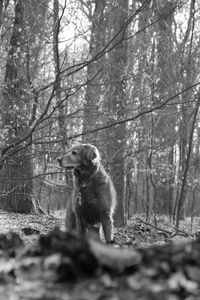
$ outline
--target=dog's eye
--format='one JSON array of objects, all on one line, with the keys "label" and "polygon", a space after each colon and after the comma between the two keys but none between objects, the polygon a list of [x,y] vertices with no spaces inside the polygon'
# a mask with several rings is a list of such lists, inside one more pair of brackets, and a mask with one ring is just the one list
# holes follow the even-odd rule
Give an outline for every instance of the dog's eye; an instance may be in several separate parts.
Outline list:
[{"label": "dog's eye", "polygon": [[73,150],[72,153],[72,155],[77,155],[77,151],[75,150]]}]

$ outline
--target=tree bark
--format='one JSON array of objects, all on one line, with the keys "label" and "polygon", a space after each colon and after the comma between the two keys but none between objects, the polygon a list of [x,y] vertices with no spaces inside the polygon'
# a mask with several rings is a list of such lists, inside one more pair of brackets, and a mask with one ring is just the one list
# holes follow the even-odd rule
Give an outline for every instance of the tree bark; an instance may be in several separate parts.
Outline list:
[{"label": "tree bark", "polygon": [[[159,20],[158,25],[156,37],[157,39],[157,74],[155,78],[155,82],[157,82],[157,87],[159,94],[159,99],[164,99],[173,95],[176,91],[176,85],[173,83],[176,82],[176,78],[174,78],[172,54],[173,52],[173,32],[172,28],[173,22],[174,12],[176,8],[176,3],[172,4],[169,0],[156,3],[155,12]],[[154,119],[157,125],[156,125],[154,130],[156,138],[158,138],[160,143],[162,143],[163,138],[171,136],[171,140],[168,142],[169,146],[169,151],[165,154],[164,152],[158,160],[158,164],[165,164],[168,170],[173,168],[173,150],[175,142],[176,142],[174,138],[175,134],[175,130],[177,119],[176,110],[176,106],[170,107],[166,107],[162,114],[155,116]],[[168,172],[169,174],[166,173],[164,178],[164,184],[161,184],[162,193],[163,195],[162,204],[165,213],[169,213],[171,215],[172,192],[172,188],[174,180],[174,172]],[[153,98],[155,104],[157,100],[156,97]],[[170,126],[166,126],[167,123]]]},{"label": "tree bark", "polygon": [[186,161],[183,177],[181,189],[180,194],[178,201],[177,209],[176,228],[178,229],[181,216],[181,210],[182,210],[185,203],[186,196],[187,192],[186,186],[190,160],[192,149],[193,140],[195,125],[199,109],[200,103],[200,95],[198,95],[198,98],[194,112],[194,115],[191,127],[188,149]]},{"label": "tree bark", "polygon": [[60,20],[59,15],[59,0],[54,0],[53,9],[54,14],[54,18],[53,39],[53,53],[54,59],[55,77],[54,90],[56,95],[56,99],[58,108],[58,121],[60,132],[61,138],[63,142],[62,143],[62,149],[64,152],[66,145],[67,147],[67,136],[66,123],[66,119],[65,115],[67,114],[66,109],[65,101],[62,101],[62,97],[61,94],[62,90],[61,85],[61,76],[60,72],[61,72],[60,64],[59,43]]},{"label": "tree bark", "polygon": [[[5,87],[3,92],[2,109],[4,112],[2,118],[4,128],[7,128],[7,137],[5,141],[5,150],[7,145],[14,145],[28,133],[29,129],[26,120],[21,112],[23,106],[24,115],[27,114],[26,110],[30,109],[30,99],[28,94],[29,88],[24,71],[23,65],[26,65],[27,45],[27,41],[25,29],[23,0],[16,1],[15,10],[15,17],[13,26],[13,30],[10,42],[10,49],[6,66],[5,81]],[[31,153],[29,149],[25,148],[24,150],[17,153],[8,159],[6,161],[1,171],[0,192],[0,207],[6,210],[22,213],[29,213],[34,211],[34,205],[32,200],[33,188],[33,184],[32,180],[33,176],[32,163],[30,157]]]},{"label": "tree bark", "polygon": [[[109,65],[110,83],[108,93],[106,98],[108,110],[108,124],[122,119],[126,116],[126,80],[127,54],[127,41],[123,40],[126,35],[126,31],[122,30],[118,36],[118,42],[109,55]],[[110,172],[116,189],[117,197],[117,207],[115,215],[115,226],[124,226],[124,212],[125,188],[125,162],[123,156],[126,144],[126,124],[120,124],[107,130],[107,150],[108,160],[110,164]],[[117,4],[115,8],[115,13],[112,17],[110,26],[111,26],[110,30],[115,34],[119,32],[123,27],[124,23],[127,18],[128,10],[128,1],[125,0],[121,1],[117,1]]]},{"label": "tree bark", "polygon": [[[189,112],[192,106],[188,103],[188,99],[191,99],[192,95],[192,91],[188,90],[183,96],[183,101],[181,107],[181,113],[182,121],[180,127],[180,171],[181,191],[179,195],[178,202],[178,210],[179,208],[179,202],[181,198],[181,202],[180,206],[179,216],[177,214],[177,219],[184,219],[185,213],[186,191],[183,192],[181,196],[182,189],[185,184],[184,179],[185,175],[185,171],[188,167],[187,166],[188,140],[190,139],[189,132],[188,112]],[[181,71],[183,85],[187,87],[191,85],[194,79],[193,66],[193,57],[191,52],[194,40],[194,35],[195,13],[195,1],[191,0],[190,7],[190,14],[188,22],[188,25],[183,42],[181,45],[182,51],[182,67]],[[187,46],[189,40],[189,51]],[[179,223],[179,221],[176,222]]]},{"label": "tree bark", "polygon": [[3,0],[0,0],[0,35],[1,33],[1,28],[3,20]]},{"label": "tree bark", "polygon": [[[101,100],[102,88],[100,84],[102,79],[103,59],[98,59],[88,65],[87,70],[87,77],[88,81],[86,89],[84,111],[83,128],[83,132],[87,132],[89,130],[95,129],[98,125],[100,121],[100,114],[99,110],[101,105]],[[91,31],[90,46],[89,53],[91,58],[95,56],[103,47],[105,43],[106,35],[106,30],[104,18],[105,12],[106,0],[95,0],[95,6],[94,11],[91,22]],[[84,141],[94,144],[99,148],[101,147],[97,137],[98,133],[95,132],[84,137]]]},{"label": "tree bark", "polygon": [[[61,145],[61,152],[65,152],[68,144],[67,141],[67,125],[66,118],[67,112],[66,105],[65,101],[62,100],[62,96],[61,94],[62,90],[61,83],[61,71],[60,64],[59,41],[60,24],[59,11],[59,0],[54,0],[53,4],[54,10],[53,8],[54,13],[53,34],[53,52],[54,58],[55,78],[55,82],[54,87],[58,109],[58,122],[61,139],[62,140]],[[66,228],[69,230],[75,229],[75,217],[73,212],[72,207],[71,199],[70,199],[66,209],[65,224]],[[68,186],[73,185],[72,178],[66,170],[65,175],[65,179],[66,183]]]}]

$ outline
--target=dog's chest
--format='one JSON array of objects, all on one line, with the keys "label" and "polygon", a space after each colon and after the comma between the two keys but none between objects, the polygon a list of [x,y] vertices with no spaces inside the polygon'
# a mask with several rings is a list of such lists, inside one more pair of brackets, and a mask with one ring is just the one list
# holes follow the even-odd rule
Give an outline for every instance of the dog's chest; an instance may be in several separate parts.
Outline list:
[{"label": "dog's chest", "polygon": [[81,204],[84,205],[90,204],[91,206],[92,204],[96,205],[98,201],[98,194],[94,182],[90,182],[88,183],[82,182],[81,186],[80,186]]},{"label": "dog's chest", "polygon": [[81,186],[80,191],[80,205],[82,216],[87,222],[87,223],[92,224],[99,223],[101,219],[102,212],[104,211],[104,208],[101,203],[100,199],[98,198],[98,194],[92,184],[89,184]]}]

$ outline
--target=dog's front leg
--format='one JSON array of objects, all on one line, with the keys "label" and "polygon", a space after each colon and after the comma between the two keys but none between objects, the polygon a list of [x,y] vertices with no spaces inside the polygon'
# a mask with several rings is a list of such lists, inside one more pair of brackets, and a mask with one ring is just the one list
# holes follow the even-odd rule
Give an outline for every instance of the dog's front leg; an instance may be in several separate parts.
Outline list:
[{"label": "dog's front leg", "polygon": [[77,216],[77,207],[79,199],[78,198],[79,190],[77,180],[78,179],[74,178],[74,188],[70,199],[67,207],[65,221],[65,226],[67,230],[72,231],[70,230],[75,230],[79,232],[78,228],[79,228],[78,222],[79,223]]},{"label": "dog's front leg", "polygon": [[113,222],[112,217],[108,216],[106,217],[101,221],[104,235],[105,239],[107,243],[112,243],[113,241]]},{"label": "dog's front leg", "polygon": [[67,207],[65,219],[65,226],[67,230],[72,231],[70,230],[75,230],[76,228],[76,218],[75,214],[73,210],[71,198],[70,200]]},{"label": "dog's front leg", "polygon": [[79,234],[84,235],[86,233],[87,229],[87,223],[84,218],[82,212],[82,208],[80,202],[79,203],[76,209],[76,216],[77,230]]},{"label": "dog's front leg", "polygon": [[80,188],[78,182],[78,178],[76,177],[74,177],[74,188],[72,198],[72,208],[75,216],[76,222],[76,229],[79,234],[82,234],[82,226],[81,222],[80,207],[80,201],[81,203],[80,194]]}]

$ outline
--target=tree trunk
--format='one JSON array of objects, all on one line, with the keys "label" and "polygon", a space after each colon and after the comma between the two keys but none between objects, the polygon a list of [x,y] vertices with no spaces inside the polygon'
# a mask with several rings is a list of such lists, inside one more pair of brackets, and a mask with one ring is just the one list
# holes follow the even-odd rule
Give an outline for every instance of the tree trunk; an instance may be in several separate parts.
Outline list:
[{"label": "tree trunk", "polygon": [[194,115],[191,127],[188,149],[186,162],[184,171],[181,189],[180,194],[178,201],[177,210],[176,226],[177,230],[179,228],[179,224],[181,217],[181,212],[185,203],[186,196],[187,192],[186,188],[188,171],[189,169],[190,158],[192,150],[193,139],[195,127],[195,125],[199,109],[200,103],[200,95],[198,95],[198,98],[196,106],[194,111]]},{"label": "tree trunk", "polygon": [[0,0],[0,36],[1,34],[1,28],[3,20],[3,0]]},{"label": "tree trunk", "polygon": [[[7,137],[5,141],[5,150],[8,145],[14,145],[27,134],[29,129],[25,119],[21,113],[22,107],[23,107],[25,116],[27,114],[26,110],[30,108],[29,104],[28,87],[23,67],[26,63],[27,43],[24,20],[24,15],[23,0],[16,1],[15,12],[15,18],[13,26],[13,30],[10,42],[10,49],[6,66],[5,83],[5,87],[3,92],[2,109],[3,113],[2,122],[7,131]],[[22,213],[29,213],[33,211],[34,207],[32,199],[33,190],[32,177],[33,176],[32,165],[30,157],[30,151],[27,147],[22,151],[18,152],[18,148],[15,146],[16,153],[5,162],[1,171],[0,194],[0,207],[7,210]]]},{"label": "tree trunk", "polygon": [[[185,213],[185,205],[187,192],[185,186],[186,182],[187,172],[189,167],[188,163],[189,163],[188,157],[189,153],[188,146],[188,140],[191,139],[191,134],[193,135],[192,131],[194,127],[189,134],[189,127],[190,122],[188,122],[188,117],[189,111],[193,109],[187,101],[192,98],[192,92],[193,91],[189,90],[183,94],[183,100],[181,106],[181,119],[182,119],[180,127],[180,176],[179,180],[181,181],[181,189],[178,200],[177,205],[177,216],[176,225],[178,228],[180,219],[184,219]],[[187,87],[191,86],[194,79],[194,59],[191,51],[193,46],[194,40],[195,11],[195,1],[192,0],[190,4],[190,14],[188,22],[188,27],[185,33],[185,37],[184,37],[182,45],[181,44],[182,50],[181,52],[182,56],[182,66],[181,73],[183,86]],[[189,41],[189,50],[188,52],[187,45]]]},{"label": "tree trunk", "polygon": [[[100,84],[102,77],[102,72],[103,66],[102,59],[98,59],[88,65],[87,70],[87,77],[88,81],[86,89],[84,111],[83,128],[83,132],[87,132],[89,130],[95,129],[98,125],[100,121],[100,114],[99,109],[101,105],[101,100],[102,88]],[[103,47],[105,43],[106,29],[104,20],[105,8],[106,5],[105,0],[95,0],[95,5],[94,12],[92,18],[91,29],[90,48],[89,50],[90,58],[93,58]],[[101,147],[97,137],[97,132],[89,134],[83,137],[85,142],[89,142],[96,145],[98,148]]]},{"label": "tree trunk", "polygon": [[[176,8],[176,4],[171,2],[167,0],[168,1],[163,1],[155,3],[155,12],[159,18],[156,39],[157,37],[157,73],[155,83],[157,80],[157,86],[159,93],[159,98],[164,99],[171,96],[175,93],[176,89],[176,85],[173,83],[177,81],[175,77],[174,79],[172,54],[173,52],[173,18],[174,12]],[[163,201],[162,205],[165,213],[169,213],[171,217],[172,187],[174,181],[173,164],[173,149],[176,142],[175,138],[173,138],[175,135],[175,130],[177,119],[175,112],[176,109],[175,106],[169,106],[164,109],[163,113],[158,115],[153,118],[156,120],[155,135],[159,140],[161,144],[163,140],[170,136],[171,140],[168,142],[169,146],[169,150],[167,153],[163,153],[160,158],[157,159],[158,161],[157,165],[162,164],[166,164],[166,169],[171,170],[171,172],[166,173],[164,178],[164,184],[162,184],[161,188],[163,192]],[[156,105],[156,96],[153,101]],[[165,204],[164,202],[168,202]]]},{"label": "tree trunk", "polygon": [[[111,83],[109,87],[107,98],[108,114],[109,117],[108,124],[123,119],[126,115],[126,90],[125,92],[126,82],[125,80],[127,63],[127,41],[123,40],[126,34],[125,30],[122,30],[118,36],[118,42],[109,55],[110,73],[110,79]],[[123,155],[126,144],[126,128],[125,124],[120,124],[107,130],[107,149],[108,159],[110,163],[110,171],[117,194],[117,203],[118,203],[115,216],[115,226],[124,226],[124,201],[125,197],[124,193],[125,179],[125,163]],[[112,17],[111,30],[114,34],[118,33],[123,27],[124,23],[127,18],[128,10],[128,1],[125,0],[121,1],[117,1],[117,4],[115,8],[115,15]]]},{"label": "tree trunk", "polygon": [[59,17],[59,0],[54,0],[53,7],[55,8],[53,9],[54,15],[53,38],[53,51],[54,59],[55,77],[54,90],[56,95],[56,99],[58,108],[58,121],[60,133],[62,141],[62,150],[64,151],[67,145],[67,138],[66,123],[66,119],[65,115],[67,114],[66,109],[65,101],[62,101],[61,92],[62,92],[61,85],[61,78],[60,71],[61,73],[60,64],[59,43],[60,20]]},{"label": "tree trunk", "polygon": [[[61,144],[61,152],[65,152],[68,145],[67,140],[67,119],[66,121],[67,110],[66,101],[62,100],[61,73],[60,63],[59,44],[60,21],[59,16],[59,0],[54,0],[53,5],[54,18],[53,29],[53,52],[54,58],[55,78],[54,89],[55,91],[58,110],[58,121],[60,136],[62,141]],[[72,209],[72,199],[71,197],[67,206],[65,220],[65,225],[68,231],[69,230],[75,229],[75,216]],[[67,186],[73,186],[73,180],[71,175],[66,169],[65,174],[65,179]]]}]

